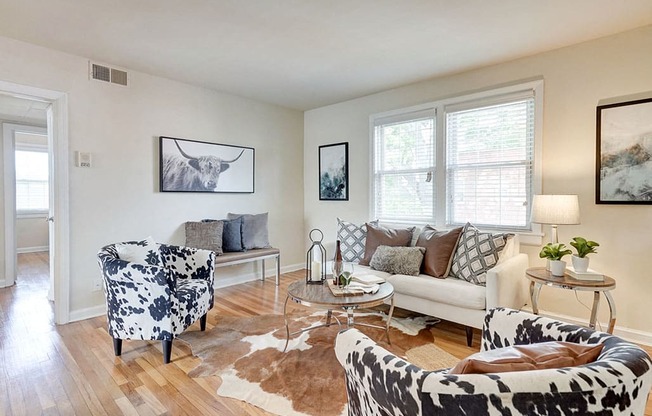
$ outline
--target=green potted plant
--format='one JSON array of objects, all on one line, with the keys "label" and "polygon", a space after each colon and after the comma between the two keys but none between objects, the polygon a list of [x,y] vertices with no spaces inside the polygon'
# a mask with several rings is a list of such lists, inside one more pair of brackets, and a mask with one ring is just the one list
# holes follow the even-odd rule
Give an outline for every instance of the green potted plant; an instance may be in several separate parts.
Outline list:
[{"label": "green potted plant", "polygon": [[539,254],[539,257],[542,258],[548,259],[550,264],[550,271],[552,275],[557,276],[563,276],[565,271],[566,266],[566,262],[561,259],[567,255],[572,254],[572,251],[566,247],[564,243],[547,243],[542,249]]},{"label": "green potted plant", "polygon": [[574,270],[578,272],[586,272],[588,269],[589,261],[588,254],[597,253],[596,247],[600,246],[596,241],[587,240],[582,237],[574,237],[570,243],[571,246],[575,249],[577,253],[572,256],[572,262]]}]

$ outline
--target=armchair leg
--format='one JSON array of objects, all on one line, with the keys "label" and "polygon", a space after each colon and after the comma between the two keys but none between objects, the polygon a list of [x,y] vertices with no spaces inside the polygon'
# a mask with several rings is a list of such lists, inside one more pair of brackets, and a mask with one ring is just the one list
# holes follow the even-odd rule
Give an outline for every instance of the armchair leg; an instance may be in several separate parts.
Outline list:
[{"label": "armchair leg", "polygon": [[205,331],[206,327],[207,319],[207,313],[200,317],[200,327],[201,331]]},{"label": "armchair leg", "polygon": [[122,339],[114,338],[113,339],[113,343],[115,356],[120,356],[121,354],[122,343]]},{"label": "armchair leg", "polygon": [[172,340],[162,340],[163,356],[164,364],[166,364],[170,363],[172,346]]},{"label": "armchair leg", "polygon": [[472,346],[473,338],[473,328],[470,326],[466,326],[466,332],[467,346],[471,347]]}]

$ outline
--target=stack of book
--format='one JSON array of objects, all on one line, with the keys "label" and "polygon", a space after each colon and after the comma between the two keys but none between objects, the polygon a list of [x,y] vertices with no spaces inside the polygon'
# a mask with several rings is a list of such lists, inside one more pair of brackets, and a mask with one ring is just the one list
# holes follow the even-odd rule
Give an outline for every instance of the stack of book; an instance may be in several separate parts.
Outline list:
[{"label": "stack of book", "polygon": [[367,274],[362,275],[354,274],[349,285],[345,288],[334,284],[332,279],[328,279],[328,284],[330,289],[334,296],[348,296],[361,295],[366,293],[369,294],[377,293],[380,284],[385,282],[385,280],[377,275]]},{"label": "stack of book", "polygon": [[566,273],[571,277],[578,280],[599,281],[604,281],[604,275],[597,272],[589,268],[586,272],[581,272],[577,271],[571,266],[566,268]]}]

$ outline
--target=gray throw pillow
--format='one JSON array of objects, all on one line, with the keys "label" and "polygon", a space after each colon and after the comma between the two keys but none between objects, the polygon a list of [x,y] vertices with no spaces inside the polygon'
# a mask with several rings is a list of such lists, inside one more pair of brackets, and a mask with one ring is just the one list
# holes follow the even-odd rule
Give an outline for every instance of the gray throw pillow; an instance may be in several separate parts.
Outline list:
[{"label": "gray throw pillow", "polygon": [[220,221],[223,223],[222,246],[224,252],[241,252],[245,251],[243,244],[242,225],[243,220],[241,216],[232,220],[225,220],[205,219],[201,222],[211,222]]},{"label": "gray throw pillow", "polygon": [[453,259],[450,271],[450,276],[458,278],[480,286],[485,286],[487,271],[493,268],[498,262],[500,253],[505,246],[509,238],[513,237],[515,234],[507,233],[498,233],[482,232],[468,222],[464,228],[459,238]]},{"label": "gray throw pillow", "polygon": [[238,214],[228,213],[226,218],[230,220],[242,217],[243,222],[242,225],[242,238],[244,249],[247,250],[259,248],[267,248],[271,247],[269,242],[268,229],[268,213],[256,214]]},{"label": "gray throw pillow", "polygon": [[415,276],[419,274],[426,249],[422,247],[402,247],[381,245],[377,247],[371,259],[370,264],[371,268],[377,270],[393,274],[398,274]]},{"label": "gray throw pillow", "polygon": [[218,255],[223,254],[222,242],[223,226],[222,221],[214,221],[210,222],[185,222],[186,246],[196,248],[214,251]]}]

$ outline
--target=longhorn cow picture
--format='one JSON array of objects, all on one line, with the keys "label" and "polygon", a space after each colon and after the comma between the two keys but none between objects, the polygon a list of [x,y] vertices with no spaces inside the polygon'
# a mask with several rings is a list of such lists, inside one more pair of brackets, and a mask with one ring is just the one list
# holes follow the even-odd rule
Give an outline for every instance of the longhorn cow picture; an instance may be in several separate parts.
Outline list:
[{"label": "longhorn cow picture", "polygon": [[211,143],[161,136],[159,140],[160,156],[160,191],[165,192],[200,192],[223,193],[254,193],[255,162],[255,152],[254,148]]}]

